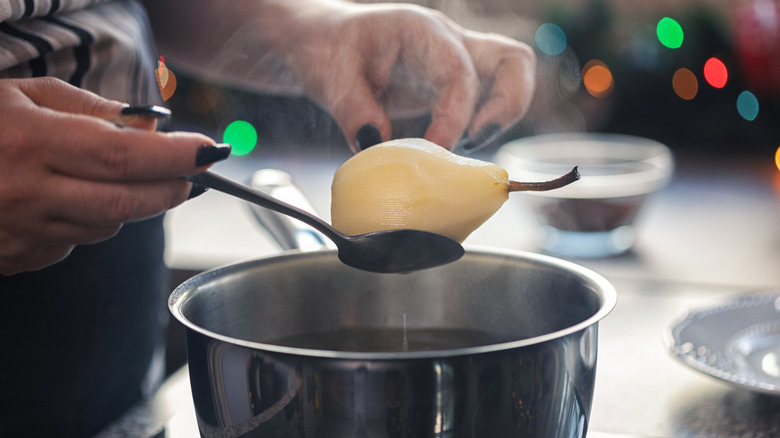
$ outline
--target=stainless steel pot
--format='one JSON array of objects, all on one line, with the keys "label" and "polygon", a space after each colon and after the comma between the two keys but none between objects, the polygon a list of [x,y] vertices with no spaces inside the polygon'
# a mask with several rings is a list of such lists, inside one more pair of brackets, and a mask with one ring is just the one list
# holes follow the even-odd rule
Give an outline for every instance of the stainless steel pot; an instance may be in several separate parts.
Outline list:
[{"label": "stainless steel pot", "polygon": [[[298,252],[238,264],[206,272],[183,283],[169,298],[170,312],[186,326],[189,369],[195,408],[202,437],[581,437],[586,435],[596,369],[598,321],[608,314],[616,303],[616,291],[604,278],[580,266],[557,259],[529,253],[470,249],[462,259],[447,266],[409,274],[372,274],[341,265],[334,251]],[[395,351],[338,351],[317,345],[319,334],[335,333],[349,346],[348,337],[389,329],[412,332],[430,329],[477,330],[489,340],[442,349],[405,351],[400,340]],[[298,337],[314,344],[291,346],[287,340]],[[460,334],[438,333],[448,343]],[[351,328],[350,335],[336,331]]]}]

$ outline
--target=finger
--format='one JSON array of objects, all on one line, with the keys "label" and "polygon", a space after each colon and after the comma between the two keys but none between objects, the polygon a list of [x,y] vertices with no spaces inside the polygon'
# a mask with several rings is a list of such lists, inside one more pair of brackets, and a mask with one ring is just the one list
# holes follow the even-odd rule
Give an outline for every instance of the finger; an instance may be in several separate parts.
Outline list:
[{"label": "finger", "polygon": [[26,96],[38,106],[61,112],[88,115],[110,121],[117,119],[126,104],[118,101],[103,98],[91,92],[80,89],[56,78],[45,77],[41,78],[27,79],[18,81],[18,88],[24,92]]},{"label": "finger", "polygon": [[[214,145],[214,141],[204,135],[195,133],[161,133],[129,128],[122,128],[91,115],[63,112],[47,107],[37,106],[34,101],[26,99],[16,105],[17,122],[46,126],[46,129],[23,129],[24,137],[16,140],[25,144],[35,145],[36,160],[43,163],[52,171],[90,179],[112,180],[139,179],[150,179],[189,175],[202,171],[209,165],[229,156],[230,148],[226,145]],[[57,82],[47,81],[56,90],[68,89]],[[123,108],[120,104],[110,111]],[[57,132],[58,136],[51,136],[49,132]],[[99,98],[98,104],[107,102]],[[18,81],[28,85],[27,81]],[[71,94],[68,90],[62,94]]]},{"label": "finger", "polygon": [[88,225],[60,220],[56,220],[48,223],[44,230],[42,230],[42,239],[50,245],[55,246],[89,244],[97,243],[113,237],[119,232],[122,227],[122,223],[118,223],[107,225]]},{"label": "finger", "polygon": [[2,239],[3,248],[2,255],[31,253],[41,247],[55,245],[59,246],[63,245],[86,244],[100,242],[116,235],[122,227],[122,223],[114,223],[106,225],[85,224],[50,218],[42,217],[37,220],[33,220],[18,224],[11,231],[7,230]]},{"label": "finger", "polygon": [[46,188],[50,196],[44,209],[48,216],[59,220],[84,225],[109,227],[126,222],[140,220],[157,215],[184,202],[189,195],[191,184],[183,179],[176,178],[158,181],[125,183],[78,181],[63,177],[53,178]]},{"label": "finger", "polygon": [[464,132],[473,113],[477,93],[473,91],[476,87],[473,82],[464,77],[456,79],[442,89],[436,101],[432,114],[432,120],[424,135],[425,138],[448,149],[452,149]]},{"label": "finger", "polygon": [[[54,172],[89,179],[108,181],[139,180],[166,178],[190,175],[202,171],[204,167],[229,156],[230,148],[226,145],[217,145],[208,137],[195,133],[162,133],[129,128],[118,128],[110,124],[99,123],[93,118],[76,114],[52,113],[45,116],[49,131],[62,133],[57,140],[57,147],[44,148],[42,160]],[[55,140],[41,132],[36,132],[34,141],[45,144]]]},{"label": "finger", "polygon": [[387,114],[371,93],[368,87],[355,87],[352,93],[339,101],[332,110],[336,121],[341,128],[349,142],[350,148],[356,153],[390,138],[392,134],[392,124]]},{"label": "finger", "polygon": [[489,85],[487,95],[483,99],[483,103],[478,109],[469,126],[469,136],[473,138],[477,136],[487,128],[497,125],[503,130],[518,122],[527,112],[534,94],[536,61],[533,51],[529,46],[504,37],[473,32],[468,32],[464,43],[472,57],[479,76],[483,82]]},{"label": "finger", "polygon": [[57,245],[44,247],[31,251],[24,252],[17,255],[7,256],[0,256],[0,275],[11,276],[23,272],[39,270],[61,261],[67,257],[75,247],[75,245]]},{"label": "finger", "polygon": [[131,106],[118,101],[106,99],[94,93],[73,86],[56,78],[48,77],[44,78],[36,78],[19,81],[19,87],[29,99],[39,106],[60,112],[88,115],[121,125],[134,127],[140,129],[155,130],[157,125],[157,119],[170,117],[170,111],[162,107],[151,105]]},{"label": "finger", "polygon": [[479,83],[477,75],[466,50],[459,41],[453,41],[452,37],[439,36],[433,46],[437,52],[436,57],[432,59],[425,58],[425,51],[418,52],[415,56],[423,56],[410,60],[415,65],[422,66],[424,75],[439,92],[431,114],[432,120],[425,134],[425,138],[435,143],[450,149],[454,146],[465,130],[473,114],[479,95]]},{"label": "finger", "polygon": [[376,99],[369,85],[364,77],[355,74],[350,80],[340,81],[340,84],[331,84],[331,90],[326,94],[322,93],[321,103],[331,114],[346,138],[352,151],[356,153],[389,138],[392,133],[392,124],[388,116]]}]

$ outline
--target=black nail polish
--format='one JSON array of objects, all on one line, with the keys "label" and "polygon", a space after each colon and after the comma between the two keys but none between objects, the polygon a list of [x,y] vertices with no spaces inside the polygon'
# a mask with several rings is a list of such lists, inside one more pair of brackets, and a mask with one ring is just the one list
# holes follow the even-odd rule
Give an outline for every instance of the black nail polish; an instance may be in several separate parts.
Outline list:
[{"label": "black nail polish", "polygon": [[164,107],[156,105],[139,105],[137,106],[128,106],[123,108],[121,112],[122,116],[136,116],[160,119],[171,117],[171,111]]},{"label": "black nail polish", "polygon": [[193,183],[191,187],[191,189],[187,199],[189,200],[199,196],[209,190],[209,188],[203,185],[195,183]]},{"label": "black nail polish", "polygon": [[197,167],[208,165],[225,159],[230,155],[231,147],[229,144],[217,144],[213,145],[204,145],[199,148],[196,154],[196,159],[195,163]]},{"label": "black nail polish", "polygon": [[457,144],[461,146],[465,152],[474,152],[483,148],[489,145],[497,139],[502,132],[500,125],[496,124],[488,124],[473,137],[464,142]]},{"label": "black nail polish", "polygon": [[365,125],[356,133],[355,141],[359,149],[363,150],[382,142],[382,138],[380,133],[378,129],[373,125]]}]

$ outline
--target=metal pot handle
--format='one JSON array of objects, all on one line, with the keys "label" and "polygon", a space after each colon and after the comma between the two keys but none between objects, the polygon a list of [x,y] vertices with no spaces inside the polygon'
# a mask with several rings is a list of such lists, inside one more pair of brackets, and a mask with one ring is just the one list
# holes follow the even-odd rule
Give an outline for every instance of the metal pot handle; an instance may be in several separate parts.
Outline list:
[{"label": "metal pot handle", "polygon": [[[332,241],[311,227],[297,220],[265,208],[252,204],[248,204],[253,214],[260,224],[284,250],[293,250],[310,251],[336,248]],[[250,185],[255,189],[309,212],[316,214],[314,207],[308,199],[293,182],[291,175],[278,169],[262,169],[253,173]]]}]

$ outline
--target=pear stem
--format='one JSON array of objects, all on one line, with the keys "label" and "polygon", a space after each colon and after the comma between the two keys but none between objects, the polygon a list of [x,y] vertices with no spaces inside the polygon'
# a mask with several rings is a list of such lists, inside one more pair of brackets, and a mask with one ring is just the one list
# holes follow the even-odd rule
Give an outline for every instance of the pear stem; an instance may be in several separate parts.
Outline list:
[{"label": "pear stem", "polygon": [[542,182],[527,182],[509,181],[507,192],[524,191],[545,191],[560,188],[570,184],[580,179],[580,175],[578,171],[578,166],[575,166],[571,171],[555,179]]}]

